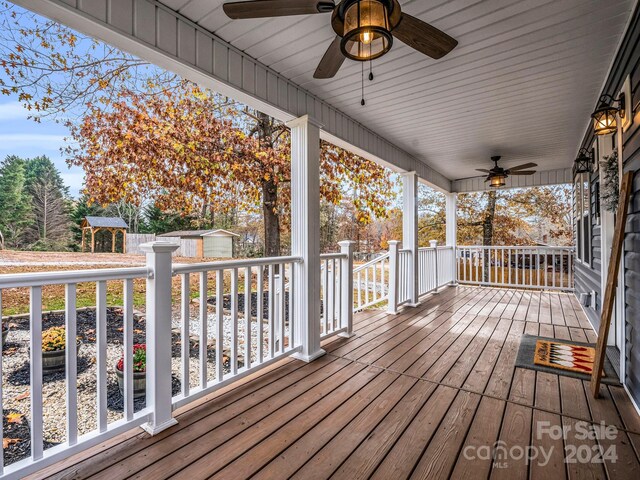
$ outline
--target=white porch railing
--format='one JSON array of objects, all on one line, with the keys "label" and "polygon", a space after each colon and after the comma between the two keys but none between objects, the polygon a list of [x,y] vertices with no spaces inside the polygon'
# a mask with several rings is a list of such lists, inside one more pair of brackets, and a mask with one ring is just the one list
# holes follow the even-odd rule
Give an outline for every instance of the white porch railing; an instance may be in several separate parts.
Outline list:
[{"label": "white porch railing", "polygon": [[387,252],[362,265],[357,266],[353,271],[354,301],[354,310],[359,311],[386,301],[389,296],[389,281],[390,259],[390,253]]},{"label": "white porch railing", "polygon": [[[29,414],[31,451],[29,457],[8,465],[0,465],[1,478],[19,478],[139,425],[154,435],[176,423],[172,416],[173,410],[300,350],[294,342],[295,321],[290,304],[295,301],[291,267],[302,260],[296,257],[281,257],[171,266],[171,253],[175,246],[162,242],[147,245],[147,267],[7,275],[0,276],[0,301],[6,289],[25,288],[29,290],[30,408]],[[52,427],[50,417],[44,417],[42,336],[43,324],[42,310],[43,287],[62,284],[65,289],[66,367],[66,442],[44,449],[47,429]],[[80,430],[79,410],[78,382],[77,317],[76,285],[95,282],[96,298],[95,359],[95,428],[89,432]],[[120,419],[113,421],[108,409],[108,372],[116,367],[107,356],[107,335],[108,329],[107,286],[113,287],[114,282],[123,284],[122,352],[124,359],[123,412]],[[134,411],[133,349],[134,339],[134,280],[145,282],[146,298],[146,407]],[[174,324],[180,324],[180,343],[172,343],[172,279],[175,275],[180,278],[180,295]],[[194,276],[198,283],[199,306],[195,314],[191,311],[192,283]],[[179,350],[179,371],[172,371],[172,352]],[[174,396],[172,392],[172,377],[180,381],[180,391]],[[197,343],[198,359],[190,349],[192,343]],[[341,325],[338,333],[351,331]],[[192,383],[190,376],[196,376],[198,380]],[[0,388],[0,408],[3,397]]]},{"label": "white porch railing", "polygon": [[[181,393],[173,398],[173,406],[177,408],[297,351],[294,341],[294,321],[291,307],[296,295],[291,281],[293,264],[301,260],[295,257],[277,257],[271,258],[240,260],[175,266],[172,274],[181,276]],[[190,383],[190,335],[193,330],[190,308],[190,278],[193,274],[198,276],[200,304],[196,324],[199,351],[198,362],[198,383],[194,387]],[[209,313],[209,292],[215,292],[215,313]],[[215,368],[209,372],[209,356],[211,350],[215,356]],[[240,283],[240,275],[243,283],[243,295],[239,297]],[[241,309],[239,303],[240,297],[244,301]],[[216,343],[209,347],[211,341]]]},{"label": "white porch railing", "polygon": [[434,247],[419,248],[418,255],[418,279],[419,295],[422,296],[435,291],[439,288],[455,281],[455,271],[454,267],[455,257],[455,251],[453,247]]},{"label": "white porch railing", "polygon": [[520,288],[534,288],[538,289],[571,291],[574,287],[573,282],[573,267],[574,251],[573,247],[503,246],[484,247],[480,246],[457,246],[457,278],[459,283]]},{"label": "white porch railing", "polygon": [[[134,413],[133,402],[133,299],[135,279],[147,279],[150,273],[147,268],[131,268],[56,272],[52,273],[16,274],[0,276],[0,294],[7,289],[26,288],[29,292],[29,340],[30,356],[29,363],[30,379],[29,386],[30,412],[29,416],[31,452],[28,458],[5,467],[0,463],[0,473],[7,478],[19,478],[40,468],[45,464],[64,458],[98,443],[107,438],[150,421],[150,405]],[[49,285],[63,285],[65,289],[66,371],[65,379],[66,397],[66,442],[46,450],[43,447],[44,424],[43,405],[42,307],[42,288]],[[95,282],[96,286],[95,368],[96,372],[96,428],[79,436],[78,420],[76,291],[78,283]],[[128,374],[124,376],[124,411],[122,419],[108,423],[107,386],[107,370],[115,366],[107,364],[107,285],[109,281],[123,282],[123,331],[124,367]],[[0,403],[5,398],[0,391]],[[65,422],[60,417],[56,421]]]}]

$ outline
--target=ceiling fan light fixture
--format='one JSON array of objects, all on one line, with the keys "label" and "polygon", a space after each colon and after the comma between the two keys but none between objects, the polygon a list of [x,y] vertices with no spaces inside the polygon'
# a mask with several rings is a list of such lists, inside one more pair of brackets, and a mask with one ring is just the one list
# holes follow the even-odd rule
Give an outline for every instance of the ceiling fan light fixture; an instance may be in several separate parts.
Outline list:
[{"label": "ceiling fan light fixture", "polygon": [[380,57],[385,54],[391,49],[393,42],[393,37],[390,30],[389,13],[392,3],[387,0],[347,0],[339,7],[344,8],[344,30],[341,43],[341,50],[345,57],[358,61],[369,61]]},{"label": "ceiling fan light fixture", "polygon": [[491,189],[492,188],[497,188],[504,187],[506,184],[506,180],[507,176],[505,175],[498,174],[496,175],[491,175],[489,179]]}]

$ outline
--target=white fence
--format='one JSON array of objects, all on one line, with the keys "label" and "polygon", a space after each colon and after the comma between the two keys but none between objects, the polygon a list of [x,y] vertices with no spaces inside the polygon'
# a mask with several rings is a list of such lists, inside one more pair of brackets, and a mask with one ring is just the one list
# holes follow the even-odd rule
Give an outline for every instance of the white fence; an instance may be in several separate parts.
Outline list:
[{"label": "white fence", "polygon": [[458,282],[466,284],[476,284],[480,285],[572,291],[574,287],[573,281],[574,251],[573,247],[501,246],[490,247],[476,246],[458,246],[457,251],[457,260],[456,265]]},{"label": "white fence", "polygon": [[[161,237],[162,241],[178,244],[181,247],[171,255],[181,257],[194,258],[198,257],[198,241],[194,239],[182,239],[179,237]],[[126,241],[126,252],[130,254],[144,254],[144,253],[140,246],[146,243],[156,241],[157,238],[155,234],[127,234]]]}]

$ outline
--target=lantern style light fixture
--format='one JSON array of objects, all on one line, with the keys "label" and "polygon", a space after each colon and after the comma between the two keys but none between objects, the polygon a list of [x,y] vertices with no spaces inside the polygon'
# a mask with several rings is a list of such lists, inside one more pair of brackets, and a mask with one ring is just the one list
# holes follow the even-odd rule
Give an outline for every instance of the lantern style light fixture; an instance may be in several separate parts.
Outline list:
[{"label": "lantern style light fixture", "polygon": [[389,13],[393,6],[392,0],[345,0],[339,5],[344,23],[344,31],[340,46],[344,56],[353,60],[364,62],[378,58],[385,54],[391,49],[393,42],[389,18]]},{"label": "lantern style light fixture", "polygon": [[592,150],[586,148],[582,148],[579,152],[578,156],[575,160],[573,169],[574,177],[579,174],[591,172],[591,168],[593,161],[593,154]]},{"label": "lantern style light fixture", "polygon": [[492,174],[489,180],[489,184],[491,188],[498,188],[503,187],[506,185],[506,181],[507,177],[505,174]]},{"label": "lantern style light fixture", "polygon": [[[592,115],[594,122],[594,130],[596,135],[607,135],[616,132],[618,127],[618,115],[623,120],[625,116],[624,104],[625,106],[625,95],[621,94],[618,100],[614,100],[611,95],[605,94],[600,97],[599,104],[597,108]],[[613,105],[617,102],[618,106]]]}]

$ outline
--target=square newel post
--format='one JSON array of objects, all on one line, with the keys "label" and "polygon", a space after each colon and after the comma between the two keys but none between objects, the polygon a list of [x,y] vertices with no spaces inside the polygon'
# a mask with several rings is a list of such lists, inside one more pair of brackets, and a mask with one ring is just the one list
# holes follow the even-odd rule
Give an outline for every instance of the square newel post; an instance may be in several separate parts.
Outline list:
[{"label": "square newel post", "polygon": [[445,194],[446,200],[446,245],[453,248],[453,263],[450,267],[452,271],[453,284],[457,284],[458,277],[457,258],[457,193],[454,192]]},{"label": "square newel post", "polygon": [[[438,290],[439,282],[439,275],[438,268],[439,270],[438,259],[438,244],[437,240],[430,240],[430,248],[434,248],[434,278],[435,292],[439,291]],[[426,276],[427,272],[425,272]]]},{"label": "square newel post", "polygon": [[341,328],[346,328],[345,332],[339,334],[339,336],[348,338],[354,335],[353,330],[353,253],[355,242],[351,241],[342,241],[338,243],[341,248],[341,253],[346,256],[341,259],[341,287],[342,291],[341,296]]},{"label": "square newel post", "polygon": [[414,172],[402,174],[403,184],[403,249],[411,251],[406,281],[408,286],[409,306],[419,306],[418,251],[418,175]]},{"label": "square newel post", "polygon": [[319,174],[320,139],[320,125],[306,115],[287,123],[291,131],[291,255],[302,258],[302,262],[293,264],[293,294],[295,298],[293,309],[293,320],[295,324],[295,345],[302,349],[293,357],[309,362],[325,354],[320,347],[321,324],[320,319],[321,264],[320,259],[320,197]]},{"label": "square newel post", "polygon": [[389,247],[389,280],[388,303],[387,312],[390,314],[397,314],[399,292],[399,282],[398,253],[398,246],[400,241],[388,241]]},{"label": "square newel post", "polygon": [[141,250],[146,253],[146,264],[150,274],[146,284],[146,342],[147,353],[146,376],[147,389],[146,394],[146,402],[150,410],[150,421],[142,426],[149,434],[154,435],[178,423],[172,416],[171,341],[172,253],[178,249],[179,245],[168,242],[157,241],[140,245]]}]

